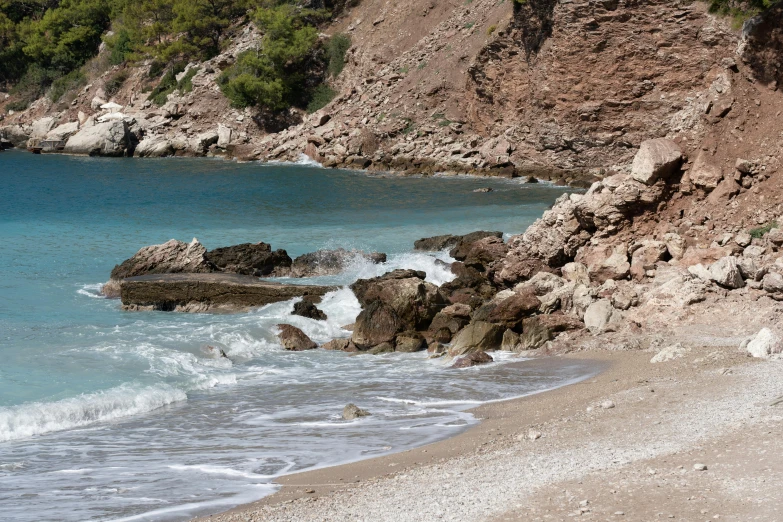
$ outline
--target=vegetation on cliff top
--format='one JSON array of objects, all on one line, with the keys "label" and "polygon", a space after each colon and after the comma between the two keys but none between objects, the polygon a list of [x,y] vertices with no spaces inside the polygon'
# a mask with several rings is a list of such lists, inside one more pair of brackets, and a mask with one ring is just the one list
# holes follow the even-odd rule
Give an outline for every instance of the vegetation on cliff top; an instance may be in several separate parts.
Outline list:
[{"label": "vegetation on cliff top", "polygon": [[[292,105],[307,106],[317,91],[321,100],[326,89],[318,89],[329,71],[334,76],[342,69],[344,55],[351,41],[344,37],[333,38],[324,45],[319,39],[316,26],[330,19],[328,10],[303,8],[296,0],[0,0],[0,88],[12,88],[17,108],[22,108],[48,91],[54,102],[68,89],[83,84],[87,75],[80,69],[97,54],[102,41],[108,46],[108,59],[104,59],[105,66],[154,58],[157,76],[166,72],[153,97],[159,104],[178,85],[170,79],[184,63],[208,59],[226,49],[232,28],[252,20],[258,25],[264,35],[256,48],[241,55],[235,65],[224,73],[221,84],[224,92],[235,106],[257,105],[272,110],[279,110]],[[340,2],[310,2],[311,4],[341,7]]]}]

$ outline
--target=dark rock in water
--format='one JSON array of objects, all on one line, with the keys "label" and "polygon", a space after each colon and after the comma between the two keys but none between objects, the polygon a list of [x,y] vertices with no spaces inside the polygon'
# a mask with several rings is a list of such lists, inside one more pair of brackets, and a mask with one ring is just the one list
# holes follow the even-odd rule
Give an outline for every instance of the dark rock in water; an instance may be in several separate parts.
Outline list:
[{"label": "dark rock in water", "polygon": [[396,334],[402,330],[402,324],[398,316],[394,310],[377,299],[364,308],[357,318],[352,335],[352,341],[361,349],[367,349],[385,342],[392,342]]},{"label": "dark rock in water", "polygon": [[481,321],[476,321],[471,323],[458,333],[449,350],[449,355],[455,357],[469,353],[492,350],[496,350],[501,346],[502,338],[505,328],[499,325]]},{"label": "dark rock in water", "polygon": [[214,266],[205,258],[206,250],[200,242],[195,237],[190,244],[172,239],[164,244],[147,246],[142,248],[133,256],[114,268],[110,276],[112,280],[120,280],[132,277],[153,274],[188,273],[209,273],[215,271]]},{"label": "dark rock in water", "polygon": [[459,261],[463,261],[468,255],[476,242],[486,238],[491,237],[502,239],[502,232],[497,231],[493,232],[485,231],[477,231],[472,233],[467,234],[460,237],[454,248],[450,251],[450,255]]},{"label": "dark rock in water", "polygon": [[149,310],[195,312],[236,312],[304,296],[322,296],[335,288],[309,285],[286,285],[260,280],[254,277],[234,274],[157,274],[141,276],[124,279],[120,284],[120,294],[125,310]]},{"label": "dark rock in water", "polygon": [[219,248],[210,251],[205,254],[205,259],[219,270],[225,272],[261,277],[273,275],[285,275],[293,262],[284,249],[273,251],[268,243],[259,242],[255,244],[249,243]]},{"label": "dark rock in water", "polygon": [[581,329],[585,327],[584,323],[574,317],[558,314],[550,315],[539,315],[532,317],[525,318],[522,323],[522,333],[520,336],[518,346],[520,350],[532,350],[537,349],[544,345],[547,341],[554,339],[555,335],[561,332]]},{"label": "dark rock in water", "polygon": [[404,333],[397,335],[395,341],[395,352],[411,353],[424,350],[427,346],[425,339],[419,332],[405,332]]},{"label": "dark rock in water", "polygon": [[490,355],[482,351],[477,352],[473,352],[457,359],[455,361],[451,368],[457,369],[471,367],[492,362],[495,360]]},{"label": "dark rock in water", "polygon": [[359,350],[353,342],[349,339],[335,339],[326,343],[322,347],[326,350],[335,351],[354,352],[358,352]]},{"label": "dark rock in water", "polygon": [[426,251],[439,251],[457,246],[460,242],[472,243],[482,238],[492,236],[502,238],[502,232],[496,232],[478,231],[463,235],[443,235],[420,239],[414,242],[414,246],[415,250]]},{"label": "dark rock in water", "polygon": [[299,278],[306,277],[313,277],[338,274],[344,270],[352,260],[358,256],[362,257],[371,262],[378,264],[385,262],[387,257],[385,253],[367,253],[359,251],[350,251],[343,249],[338,249],[334,250],[321,250],[303,255],[295,258],[291,266],[290,276]]},{"label": "dark rock in water", "polygon": [[452,303],[462,303],[474,307],[480,306],[482,302],[492,298],[497,291],[495,287],[491,284],[486,275],[482,273],[475,268],[466,266],[460,262],[456,262],[452,264],[452,271],[457,277],[453,280],[442,285],[439,290],[444,299]]},{"label": "dark rock in water", "polygon": [[443,235],[420,239],[414,242],[414,249],[421,251],[440,251],[455,246],[460,239],[461,236],[449,235]]},{"label": "dark rock in water", "polygon": [[489,236],[470,243],[460,243],[449,253],[456,259],[463,262],[468,267],[472,267],[483,272],[487,270],[493,263],[505,257],[508,251],[508,247],[500,237]]},{"label": "dark rock in water", "polygon": [[484,187],[480,188],[473,190],[474,193],[488,193],[493,191],[494,190],[490,187]]},{"label": "dark rock in water", "polygon": [[[436,286],[423,280],[427,275],[422,271],[409,270],[396,270],[382,276],[370,279],[360,279],[350,286],[362,306],[365,308],[375,301],[379,301],[392,311],[396,317],[396,325],[400,328],[398,332],[406,330],[423,330],[427,328],[443,302]],[[354,333],[358,331],[360,321],[357,320],[357,329]]]},{"label": "dark rock in water", "polygon": [[526,289],[526,291],[520,292],[500,302],[488,315],[486,319],[489,322],[501,324],[506,327],[521,332],[523,319],[536,313],[541,304],[541,302],[531,289]]},{"label": "dark rock in water", "polygon": [[285,324],[278,324],[277,327],[281,330],[278,336],[284,348],[290,351],[303,351],[317,348],[317,344],[310,339],[302,330],[291,325]]},{"label": "dark rock in water", "polygon": [[342,418],[345,420],[353,420],[362,417],[370,416],[371,414],[367,411],[362,409],[351,403],[346,405],[342,413]]},{"label": "dark rock in water", "polygon": [[304,317],[323,321],[327,320],[327,315],[321,310],[317,308],[315,304],[308,300],[303,300],[294,304],[293,314]]}]

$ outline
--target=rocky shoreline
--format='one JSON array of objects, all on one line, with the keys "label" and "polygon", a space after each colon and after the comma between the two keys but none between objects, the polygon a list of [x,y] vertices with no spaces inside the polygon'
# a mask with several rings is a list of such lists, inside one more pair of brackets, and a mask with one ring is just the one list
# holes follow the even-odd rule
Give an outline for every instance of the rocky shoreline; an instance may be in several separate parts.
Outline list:
[{"label": "rocky shoreline", "polygon": [[[610,334],[638,342],[650,335],[645,326],[650,317],[663,314],[674,319],[698,303],[716,303],[730,295],[760,307],[773,307],[783,298],[783,231],[777,225],[783,218],[773,219],[768,227],[733,233],[690,223],[684,210],[699,211],[690,204],[697,199],[714,197],[727,184],[755,184],[765,171],[752,162],[737,160],[735,176],[716,178],[708,166],[687,162],[677,142],[659,139],[643,143],[628,174],[618,174],[593,184],[585,194],[565,194],[524,233],[504,241],[500,232],[478,232],[461,236],[441,236],[416,240],[414,247],[421,250],[451,249],[453,281],[437,286],[427,281],[425,272],[401,269],[350,285],[362,308],[349,339],[335,339],[323,348],[371,354],[428,350],[432,357],[448,356],[460,367],[492,362],[491,352],[499,349],[522,353],[559,353]],[[126,309],[205,311],[213,306],[215,290],[206,281],[246,274],[248,283],[257,276],[285,275],[299,277],[341,272],[350,253],[343,251],[313,253],[291,260],[283,250],[274,251],[265,243],[239,245],[208,251],[195,240],[189,244],[174,241],[145,248],[115,268],[103,293],[114,296],[118,286]],[[777,357],[783,350],[783,337],[771,324],[742,347],[755,357]],[[220,288],[220,306],[244,309],[251,305],[244,293],[251,284]],[[328,289],[258,284],[267,294],[274,287],[276,301],[304,295],[323,295]],[[353,253],[377,263],[386,259],[382,254]],[[703,237],[720,236],[705,248]],[[163,282],[169,285],[168,292],[181,292],[164,297]],[[681,217],[677,220],[665,219],[667,211]]]}]

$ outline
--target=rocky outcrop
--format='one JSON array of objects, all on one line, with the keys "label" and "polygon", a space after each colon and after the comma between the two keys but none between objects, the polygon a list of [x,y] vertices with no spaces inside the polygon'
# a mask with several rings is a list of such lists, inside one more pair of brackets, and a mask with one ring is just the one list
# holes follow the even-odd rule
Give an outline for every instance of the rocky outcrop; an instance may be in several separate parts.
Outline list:
[{"label": "rocky outcrop", "polygon": [[277,327],[280,331],[278,334],[278,338],[285,349],[289,351],[304,351],[317,348],[318,345],[314,342],[300,329],[288,324],[278,324]]},{"label": "rocky outcrop", "polygon": [[358,407],[354,404],[350,403],[343,408],[342,416],[343,420],[354,420],[358,418],[365,417],[371,415],[370,412],[367,411]]},{"label": "rocky outcrop", "polygon": [[343,249],[338,249],[334,250],[319,250],[315,252],[302,255],[294,259],[290,266],[290,277],[302,278],[307,277],[313,277],[339,274],[344,271],[351,262],[358,258],[361,258],[372,263],[378,264],[386,262],[386,254],[377,252],[369,253],[358,251],[351,251]]},{"label": "rocky outcrop", "polygon": [[479,351],[477,352],[473,352],[461,357],[457,358],[451,367],[451,368],[456,369],[466,368],[485,364],[495,361],[490,355],[483,351]]},{"label": "rocky outcrop", "polygon": [[202,274],[184,273],[166,273],[124,278],[120,284],[120,296],[125,310],[147,310],[189,312],[232,312],[243,311],[277,302],[287,301],[299,297],[317,298],[335,289],[330,287],[303,285],[284,285],[260,280],[251,276],[209,273]]},{"label": "rocky outcrop", "polygon": [[780,335],[768,328],[762,328],[754,338],[747,343],[746,348],[749,355],[759,358],[766,358],[771,355],[783,353],[783,339]]},{"label": "rocky outcrop", "polygon": [[171,156],[175,154],[175,149],[170,141],[164,138],[158,137],[150,137],[140,141],[134,150],[134,156],[143,158],[146,157],[150,158]]},{"label": "rocky outcrop", "polygon": [[86,126],[69,138],[65,145],[64,152],[70,154],[96,156],[108,156],[112,157],[131,156],[135,146],[135,137],[131,134],[128,124],[122,120],[97,123],[91,126]]},{"label": "rocky outcrop", "polygon": [[131,257],[119,265],[115,266],[111,273],[109,282],[104,287],[102,291],[107,297],[119,297],[119,284],[121,280],[131,277],[154,274],[195,273],[209,273],[215,271],[214,267],[206,258],[206,249],[195,237],[189,244],[173,239],[163,244],[144,247]]},{"label": "rocky outcrop", "polygon": [[327,315],[314,304],[310,301],[306,300],[302,300],[294,304],[293,315],[296,315],[316,320],[325,321],[327,320]]},{"label": "rocky outcrop", "polygon": [[253,244],[249,243],[214,249],[204,254],[205,260],[220,271],[262,277],[273,275],[286,275],[292,265],[292,261],[285,250],[279,249],[273,252],[269,244],[261,242]]},{"label": "rocky outcrop", "polygon": [[375,302],[383,304],[392,313],[400,327],[406,330],[423,330],[427,328],[443,303],[435,285],[425,282],[426,274],[420,271],[410,270],[395,270],[382,276],[370,279],[359,279],[350,286],[363,308]]},{"label": "rocky outcrop", "polygon": [[497,350],[501,346],[504,329],[502,326],[483,321],[477,321],[471,323],[458,333],[448,350],[448,354],[453,357],[462,355],[473,352],[479,352]]}]

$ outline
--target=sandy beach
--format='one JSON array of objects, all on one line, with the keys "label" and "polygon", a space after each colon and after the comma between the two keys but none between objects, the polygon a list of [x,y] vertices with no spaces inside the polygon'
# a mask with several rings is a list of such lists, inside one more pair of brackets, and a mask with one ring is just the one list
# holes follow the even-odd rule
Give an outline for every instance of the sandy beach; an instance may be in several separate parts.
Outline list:
[{"label": "sandy beach", "polygon": [[657,364],[650,363],[651,352],[581,352],[564,356],[595,360],[608,366],[595,378],[542,394],[478,407],[472,411],[482,422],[459,436],[413,450],[342,466],[289,475],[280,481],[281,491],[258,502],[200,520],[223,522],[265,520],[568,520],[575,515],[597,520],[781,520],[779,493],[783,480],[781,428],[783,404],[772,405],[783,396],[783,361],[756,361],[732,347],[693,349],[685,358]]}]

